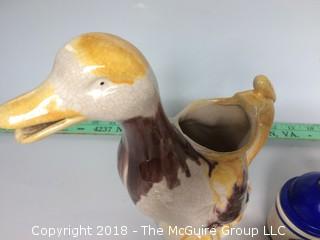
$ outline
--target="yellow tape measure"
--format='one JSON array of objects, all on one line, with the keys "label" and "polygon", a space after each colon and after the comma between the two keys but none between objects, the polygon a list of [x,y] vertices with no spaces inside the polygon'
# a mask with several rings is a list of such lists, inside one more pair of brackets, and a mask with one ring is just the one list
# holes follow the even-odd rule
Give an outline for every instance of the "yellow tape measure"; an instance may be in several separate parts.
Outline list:
[{"label": "yellow tape measure", "polygon": [[[300,140],[314,140],[312,141],[320,140],[320,124],[293,123],[275,122],[272,127],[269,135],[270,139],[277,139]],[[104,135],[121,135],[122,131],[121,127],[118,123],[114,122],[92,121],[88,121],[70,127],[63,130],[58,133],[67,134],[81,134]],[[0,129],[0,133],[13,132],[10,130]]]}]

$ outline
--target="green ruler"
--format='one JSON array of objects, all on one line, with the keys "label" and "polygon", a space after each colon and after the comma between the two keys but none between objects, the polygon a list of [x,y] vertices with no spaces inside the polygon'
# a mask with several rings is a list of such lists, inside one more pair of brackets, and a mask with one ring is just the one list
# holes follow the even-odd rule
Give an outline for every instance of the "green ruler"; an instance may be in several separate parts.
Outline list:
[{"label": "green ruler", "polygon": [[[291,123],[275,122],[273,125],[269,135],[270,139],[277,139],[300,140],[320,140],[320,124]],[[105,135],[119,135],[123,132],[119,124],[115,122],[91,121],[87,121],[89,122],[84,122],[65,129],[58,133],[71,134],[82,134]],[[0,133],[13,132],[10,130],[0,129]]]},{"label": "green ruler", "polygon": [[311,140],[313,141],[320,140],[320,124],[297,123],[287,123],[275,122],[272,127],[270,131],[269,136],[271,139],[279,139],[298,140]]}]

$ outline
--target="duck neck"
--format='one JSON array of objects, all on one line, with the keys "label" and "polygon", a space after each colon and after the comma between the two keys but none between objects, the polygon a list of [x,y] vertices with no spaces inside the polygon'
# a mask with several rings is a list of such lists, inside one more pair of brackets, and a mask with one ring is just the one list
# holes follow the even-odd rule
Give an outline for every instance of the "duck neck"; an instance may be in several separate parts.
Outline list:
[{"label": "duck neck", "polygon": [[119,163],[123,158],[127,158],[127,175],[125,180],[134,201],[136,201],[151,188],[152,184],[162,181],[165,177],[169,189],[179,185],[178,172],[179,168],[188,177],[192,176],[187,164],[187,158],[200,164],[198,154],[182,135],[170,122],[166,116],[160,103],[158,104],[157,110],[153,116],[149,117],[136,117],[122,122],[124,133],[119,151]]}]

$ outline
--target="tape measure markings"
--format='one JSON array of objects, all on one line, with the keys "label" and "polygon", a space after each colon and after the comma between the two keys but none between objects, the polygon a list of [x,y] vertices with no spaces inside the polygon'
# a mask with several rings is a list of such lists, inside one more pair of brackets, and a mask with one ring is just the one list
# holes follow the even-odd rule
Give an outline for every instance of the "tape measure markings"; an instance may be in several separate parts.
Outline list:
[{"label": "tape measure markings", "polygon": [[269,135],[271,139],[287,139],[306,140],[320,140],[320,124],[316,124],[296,123],[277,123],[276,121],[272,127]]},{"label": "tape measure markings", "polygon": [[[320,140],[320,124],[295,123],[275,122],[272,127],[269,134],[270,139],[277,139],[300,140],[311,140],[313,141]],[[122,131],[120,124],[116,122],[92,121],[88,121],[72,126],[61,131],[58,133],[69,134],[82,134],[105,135],[121,135]],[[12,130],[0,129],[0,133],[5,133],[12,132]]]}]

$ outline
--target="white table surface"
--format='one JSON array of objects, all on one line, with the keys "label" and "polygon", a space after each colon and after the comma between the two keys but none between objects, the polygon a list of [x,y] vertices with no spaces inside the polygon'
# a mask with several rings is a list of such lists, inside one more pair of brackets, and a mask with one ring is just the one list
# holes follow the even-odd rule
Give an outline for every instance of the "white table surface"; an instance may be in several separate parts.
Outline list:
[{"label": "white table surface", "polygon": [[[57,49],[72,37],[84,32],[100,31],[117,34],[133,42],[146,55],[158,77],[161,94],[166,112],[171,116],[180,111],[185,104],[194,99],[229,96],[237,91],[250,88],[254,75],[262,73],[269,75],[277,92],[276,121],[320,123],[320,0],[275,0],[265,1],[205,0],[201,1],[181,0],[163,0],[159,1],[145,0],[91,0],[49,1],[31,0],[27,1],[3,0],[0,4],[0,71],[0,103],[5,101],[38,85],[49,73]],[[0,134],[0,238],[11,240],[40,240],[49,238],[32,236],[31,227],[37,225],[44,227],[93,226],[103,225],[120,226],[125,225],[132,229],[153,223],[135,209],[119,179],[116,168],[116,154],[119,137],[95,136],[69,136],[55,135],[41,142],[30,145],[18,145],[10,134]],[[286,179],[309,171],[320,171],[320,142],[270,141],[254,161],[249,171],[252,188],[251,199],[241,226],[262,228],[265,223],[266,215],[280,187]],[[125,237],[83,237],[78,239],[162,239],[158,237],[143,237],[141,232]],[[225,239],[251,239],[246,236],[233,236]],[[253,239],[268,239],[260,234]],[[74,239],[69,236],[59,239]]]}]

